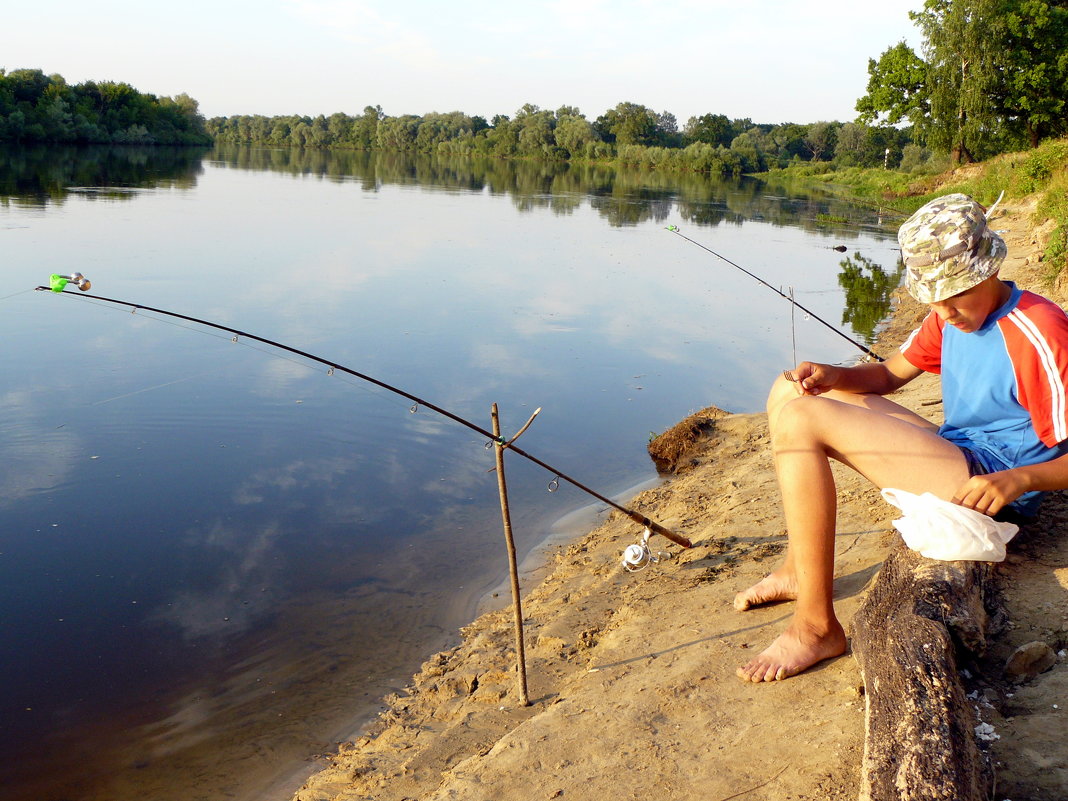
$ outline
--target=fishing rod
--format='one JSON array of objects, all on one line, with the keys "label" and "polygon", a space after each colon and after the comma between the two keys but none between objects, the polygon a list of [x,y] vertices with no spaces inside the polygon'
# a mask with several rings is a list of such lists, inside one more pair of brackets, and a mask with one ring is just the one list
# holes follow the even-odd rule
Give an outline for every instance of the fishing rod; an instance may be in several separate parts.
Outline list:
[{"label": "fishing rod", "polygon": [[755,274],[699,242],[682,234],[678,227],[670,224],[666,229],[713,255],[744,273],[771,290],[820,323],[871,357],[880,362],[885,360],[865,345],[850,337],[838,328],[834,326],[798,302],[794,298],[768,283]]},{"label": "fishing rod", "polygon": [[[510,440],[497,436],[480,426],[445,409],[385,382],[332,361],[276,341],[218,323],[175,312],[126,301],[94,295],[92,299],[102,302],[150,312],[186,321],[232,334],[234,343],[243,338],[253,340],[323,365],[329,368],[329,374],[339,371],[375,385],[414,402],[410,410],[414,413],[421,406],[432,410],[466,427],[516,453],[553,474],[555,483],[562,479],[582,491],[621,512],[633,521],[685,548],[693,547],[690,540],[597,492],[568,475],[518,447],[514,442],[526,427]],[[87,291],[92,284],[79,273],[69,276],[53,275],[49,286],[36,286],[37,291],[51,291],[58,294],[76,297],[85,297],[64,289],[68,283],[75,283],[82,292]]]}]

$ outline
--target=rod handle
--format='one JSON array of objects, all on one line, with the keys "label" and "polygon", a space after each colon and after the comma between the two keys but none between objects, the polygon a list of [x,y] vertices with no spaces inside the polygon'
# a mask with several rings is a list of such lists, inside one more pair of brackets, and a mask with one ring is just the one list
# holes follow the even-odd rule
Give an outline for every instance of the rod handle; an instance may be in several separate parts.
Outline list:
[{"label": "rod handle", "polygon": [[675,533],[661,525],[642,516],[638,512],[633,512],[631,516],[633,520],[650,529],[653,533],[658,534],[675,543],[685,548],[693,548],[692,544],[690,540],[683,536]]}]

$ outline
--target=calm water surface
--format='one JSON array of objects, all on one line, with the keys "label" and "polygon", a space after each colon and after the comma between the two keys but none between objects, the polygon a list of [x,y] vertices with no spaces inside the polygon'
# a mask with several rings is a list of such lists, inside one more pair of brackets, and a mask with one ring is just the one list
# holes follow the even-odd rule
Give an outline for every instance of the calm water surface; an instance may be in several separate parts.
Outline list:
[{"label": "calm water surface", "polygon": [[[671,224],[779,287],[794,287],[798,301],[855,336],[869,337],[897,275],[893,236],[874,212],[760,183],[536,165],[269,151],[51,151],[0,154],[0,247],[5,281],[0,291],[0,643],[0,795],[5,799],[284,799],[315,766],[308,760],[352,733],[386,691],[400,688],[425,656],[451,643],[480,596],[506,572],[491,454],[477,434],[383,390],[242,340],[94,302],[92,295],[118,298],[217,321],[312,352],[405,389],[488,428],[490,403],[499,403],[506,433],[542,406],[523,448],[608,495],[656,477],[644,449],[647,438],[708,403],[739,412],[759,409],[769,380],[798,354],[830,361],[853,359],[857,350],[743,274],[663,229]],[[514,457],[508,461],[514,527],[523,552],[545,539],[554,521],[590,501],[566,485],[550,496],[547,473]],[[51,273],[85,272],[94,290],[76,298],[31,291]]]}]

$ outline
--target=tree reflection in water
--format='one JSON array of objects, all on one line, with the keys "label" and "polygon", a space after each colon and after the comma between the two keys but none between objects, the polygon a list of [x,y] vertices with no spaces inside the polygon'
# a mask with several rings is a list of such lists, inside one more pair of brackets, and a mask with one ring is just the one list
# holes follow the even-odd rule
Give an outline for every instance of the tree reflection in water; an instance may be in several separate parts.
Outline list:
[{"label": "tree reflection in water", "polygon": [[838,282],[845,293],[845,304],[842,315],[842,323],[849,326],[869,345],[874,341],[876,327],[889,315],[892,293],[902,280],[904,264],[898,259],[893,272],[885,272],[881,265],[865,257],[858,251],[841,261]]}]

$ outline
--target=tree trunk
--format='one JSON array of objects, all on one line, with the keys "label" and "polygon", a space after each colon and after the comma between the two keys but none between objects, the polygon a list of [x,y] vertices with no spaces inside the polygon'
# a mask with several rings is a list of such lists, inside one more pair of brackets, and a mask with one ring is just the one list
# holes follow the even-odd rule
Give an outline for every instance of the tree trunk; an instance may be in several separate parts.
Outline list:
[{"label": "tree trunk", "polygon": [[862,670],[866,694],[866,737],[860,801],[985,801],[990,798],[992,778],[986,759],[977,747],[974,731],[978,720],[959,680],[954,649],[958,646],[978,655],[985,648],[987,619],[982,597],[991,566],[978,562],[940,562],[924,558],[899,543],[888,558],[855,619],[851,646]]},{"label": "tree trunk", "polygon": [[962,140],[951,150],[951,157],[954,163],[959,165],[964,164],[969,164],[974,162],[974,158],[970,151]]}]

